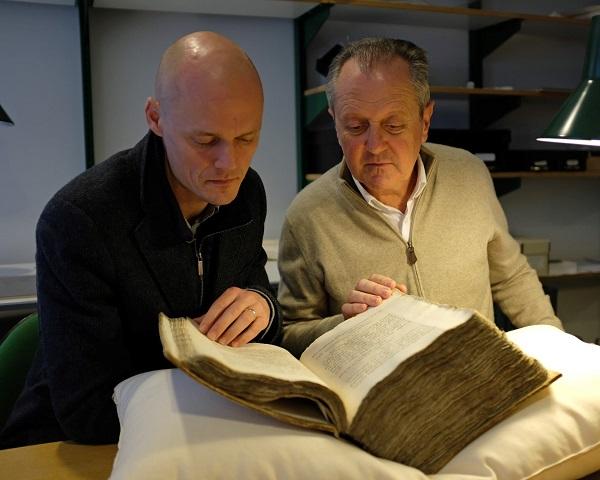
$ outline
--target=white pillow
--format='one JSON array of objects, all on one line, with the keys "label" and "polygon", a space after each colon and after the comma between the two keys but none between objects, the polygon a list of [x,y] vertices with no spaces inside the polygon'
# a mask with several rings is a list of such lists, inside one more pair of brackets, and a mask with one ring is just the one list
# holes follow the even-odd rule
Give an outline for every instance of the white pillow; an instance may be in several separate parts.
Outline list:
[{"label": "white pillow", "polygon": [[242,479],[247,480],[290,479],[389,479],[426,480],[427,476],[417,469],[377,458],[350,444],[321,433],[293,427],[234,403],[199,384],[179,370],[174,369],[143,373],[121,383],[115,389],[115,400],[121,424],[119,448],[110,479],[136,480],[169,479]]},{"label": "white pillow", "polygon": [[238,405],[205,388],[176,369],[143,373],[122,382],[116,387],[114,397],[121,425],[121,436],[111,478],[133,480],[207,478],[273,479],[421,479],[450,480],[500,479],[504,480],[533,478],[540,480],[575,478],[600,469],[600,347],[585,343],[551,326],[533,326],[510,332],[509,337],[529,354],[537,358],[547,367],[562,372],[563,376],[551,385],[547,393],[538,400],[531,402],[471,443],[437,474],[428,476],[411,467],[374,457],[354,446],[325,434],[290,426]]}]

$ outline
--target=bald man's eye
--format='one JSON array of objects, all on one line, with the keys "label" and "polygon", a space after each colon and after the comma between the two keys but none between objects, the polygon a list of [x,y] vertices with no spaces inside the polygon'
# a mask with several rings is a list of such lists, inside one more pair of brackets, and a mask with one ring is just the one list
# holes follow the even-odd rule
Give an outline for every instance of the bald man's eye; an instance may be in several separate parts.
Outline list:
[{"label": "bald man's eye", "polygon": [[207,136],[205,137],[199,137],[192,139],[192,142],[196,145],[200,146],[201,147],[208,147],[213,146],[217,144],[219,140],[217,137],[211,136]]}]

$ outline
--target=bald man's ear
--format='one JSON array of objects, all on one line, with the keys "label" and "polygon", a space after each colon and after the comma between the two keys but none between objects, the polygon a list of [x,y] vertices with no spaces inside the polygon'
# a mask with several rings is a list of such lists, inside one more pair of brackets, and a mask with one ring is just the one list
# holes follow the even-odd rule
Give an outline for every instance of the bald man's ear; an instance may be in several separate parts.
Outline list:
[{"label": "bald man's ear", "polygon": [[145,114],[148,126],[152,132],[159,136],[162,136],[162,129],[159,122],[160,118],[160,106],[159,102],[152,97],[148,97],[145,107]]}]

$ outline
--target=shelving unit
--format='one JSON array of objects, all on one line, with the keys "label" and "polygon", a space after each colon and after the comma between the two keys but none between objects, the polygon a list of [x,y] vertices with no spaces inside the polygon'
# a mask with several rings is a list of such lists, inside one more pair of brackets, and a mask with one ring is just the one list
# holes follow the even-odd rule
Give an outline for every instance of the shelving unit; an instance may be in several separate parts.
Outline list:
[{"label": "shelving unit", "polygon": [[[311,41],[327,21],[368,22],[372,23],[399,24],[469,30],[469,77],[474,83],[474,88],[452,85],[431,85],[432,98],[467,98],[469,106],[469,124],[473,130],[487,127],[521,105],[522,99],[543,100],[555,99],[557,103],[568,95],[569,90],[541,88],[530,89],[510,88],[496,88],[485,85],[483,77],[483,62],[488,55],[518,32],[531,32],[559,37],[580,38],[584,43],[590,20],[510,11],[437,5],[428,5],[378,0],[323,0],[319,2],[299,0],[304,3],[315,4],[314,8],[296,20],[298,91],[297,97],[299,130],[298,134],[299,188],[303,187],[317,172],[307,170],[304,154],[306,129],[327,106],[324,85],[306,87],[306,53]],[[521,173],[515,175],[504,172],[494,178],[527,177]],[[573,174],[573,172],[552,172],[554,177]],[[587,174],[581,177],[595,177]]]}]

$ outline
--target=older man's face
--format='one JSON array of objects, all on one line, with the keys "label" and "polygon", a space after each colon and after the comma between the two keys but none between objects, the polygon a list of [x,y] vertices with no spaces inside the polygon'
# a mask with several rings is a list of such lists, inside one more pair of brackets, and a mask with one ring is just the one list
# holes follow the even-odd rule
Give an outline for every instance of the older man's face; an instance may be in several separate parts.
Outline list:
[{"label": "older man's face", "polygon": [[421,116],[414,90],[410,82],[408,65],[402,58],[374,66],[369,74],[362,73],[355,60],[351,59],[344,64],[336,83],[335,97],[332,111],[339,143],[342,148],[348,167],[353,175],[370,193],[381,201],[390,204],[389,199],[403,195],[412,176],[421,145],[426,140],[433,108],[432,104],[428,105]]}]

